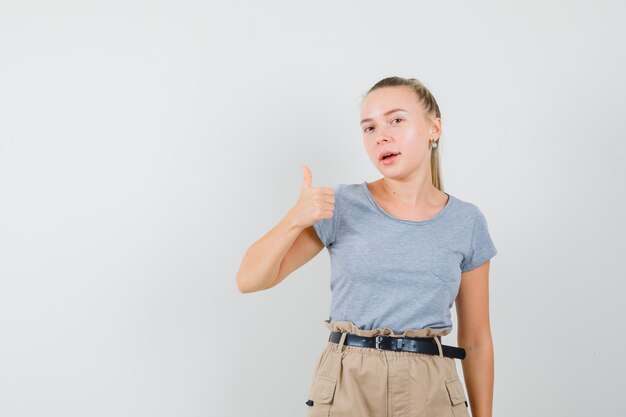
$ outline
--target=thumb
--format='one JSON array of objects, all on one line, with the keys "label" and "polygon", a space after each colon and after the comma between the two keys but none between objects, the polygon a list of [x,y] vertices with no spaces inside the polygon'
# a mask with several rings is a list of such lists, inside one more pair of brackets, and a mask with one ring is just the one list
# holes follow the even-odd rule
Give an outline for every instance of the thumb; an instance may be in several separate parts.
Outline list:
[{"label": "thumb", "polygon": [[303,164],[301,167],[303,169],[304,175],[303,181],[301,187],[301,189],[306,188],[311,188],[312,184],[312,174],[310,170],[307,166]]}]

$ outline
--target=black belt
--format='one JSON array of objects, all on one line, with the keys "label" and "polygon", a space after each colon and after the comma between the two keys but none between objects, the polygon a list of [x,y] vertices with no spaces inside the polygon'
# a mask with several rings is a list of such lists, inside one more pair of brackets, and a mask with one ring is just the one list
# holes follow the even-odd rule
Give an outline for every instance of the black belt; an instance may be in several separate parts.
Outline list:
[{"label": "black belt", "polygon": [[[437,344],[432,337],[424,338],[403,338],[386,336],[378,335],[380,336],[365,337],[347,332],[344,345],[373,348],[380,350],[385,350],[415,352],[424,353],[434,355],[440,355]],[[464,359],[466,353],[463,348],[445,345],[441,344],[443,356],[460,359]],[[329,341],[335,343],[339,343],[342,333],[330,331]],[[437,337],[441,340],[440,336]]]}]

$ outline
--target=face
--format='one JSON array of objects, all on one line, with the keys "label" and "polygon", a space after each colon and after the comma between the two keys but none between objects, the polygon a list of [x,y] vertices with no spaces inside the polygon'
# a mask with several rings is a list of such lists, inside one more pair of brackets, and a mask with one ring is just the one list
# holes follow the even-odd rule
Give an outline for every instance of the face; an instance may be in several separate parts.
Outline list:
[{"label": "face", "polygon": [[[439,117],[432,122],[425,118],[425,112],[415,92],[409,86],[396,86],[379,88],[369,93],[362,103],[361,108],[361,129],[364,145],[370,159],[378,170],[386,177],[401,178],[420,170],[430,170],[431,140],[436,140],[439,136]],[[399,155],[386,159],[381,159],[381,153],[399,153]]]}]

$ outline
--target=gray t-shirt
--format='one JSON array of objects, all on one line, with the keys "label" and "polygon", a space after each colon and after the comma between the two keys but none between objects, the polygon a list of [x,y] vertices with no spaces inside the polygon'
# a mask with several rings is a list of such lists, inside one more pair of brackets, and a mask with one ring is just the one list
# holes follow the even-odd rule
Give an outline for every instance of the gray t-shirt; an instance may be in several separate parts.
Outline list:
[{"label": "gray t-shirt", "polygon": [[352,321],[361,329],[390,328],[397,334],[409,329],[431,328],[435,329],[452,328],[451,309],[459,289],[461,273],[476,268],[498,253],[488,231],[485,217],[477,206],[450,195],[446,206],[432,218],[422,221],[403,220],[386,213],[377,205],[365,182],[358,184],[338,184],[334,186],[335,198],[333,218],[318,220],[313,226],[329,253],[331,265],[331,296],[330,321]]}]

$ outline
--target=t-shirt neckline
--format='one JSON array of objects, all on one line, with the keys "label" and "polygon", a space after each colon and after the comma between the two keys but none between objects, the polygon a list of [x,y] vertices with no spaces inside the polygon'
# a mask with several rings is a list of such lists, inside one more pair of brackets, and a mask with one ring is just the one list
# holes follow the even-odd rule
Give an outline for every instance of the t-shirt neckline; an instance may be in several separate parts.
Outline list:
[{"label": "t-shirt neckline", "polygon": [[449,211],[451,206],[455,203],[455,198],[453,195],[443,192],[448,196],[448,200],[445,206],[434,216],[428,219],[423,220],[419,221],[414,220],[402,219],[396,217],[384,211],[376,202],[367,186],[367,181],[363,181],[361,184],[361,187],[365,195],[375,209],[376,209],[385,216],[397,222],[402,222],[402,223],[418,225],[425,224],[432,222],[442,217],[445,213]]}]

